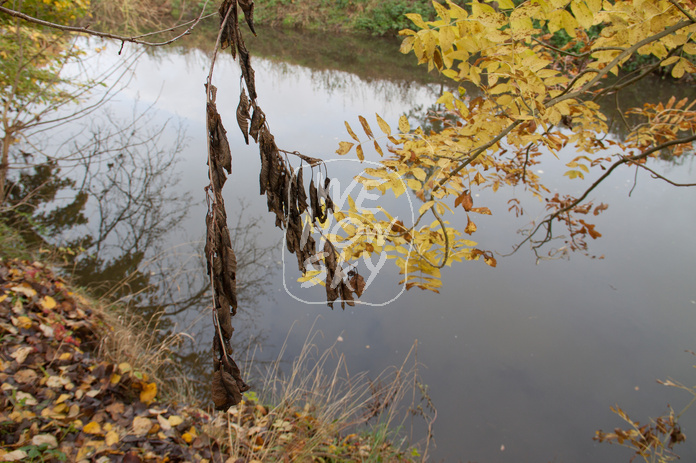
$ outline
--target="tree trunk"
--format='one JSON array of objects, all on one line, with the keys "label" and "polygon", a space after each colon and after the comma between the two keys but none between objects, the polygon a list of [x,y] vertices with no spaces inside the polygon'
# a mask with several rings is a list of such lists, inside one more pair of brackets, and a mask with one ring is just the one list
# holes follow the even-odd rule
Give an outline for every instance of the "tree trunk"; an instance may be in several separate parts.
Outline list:
[{"label": "tree trunk", "polygon": [[9,153],[12,137],[12,132],[6,128],[4,137],[2,139],[2,154],[0,164],[0,207],[4,204],[6,196],[6,181],[9,169]]}]

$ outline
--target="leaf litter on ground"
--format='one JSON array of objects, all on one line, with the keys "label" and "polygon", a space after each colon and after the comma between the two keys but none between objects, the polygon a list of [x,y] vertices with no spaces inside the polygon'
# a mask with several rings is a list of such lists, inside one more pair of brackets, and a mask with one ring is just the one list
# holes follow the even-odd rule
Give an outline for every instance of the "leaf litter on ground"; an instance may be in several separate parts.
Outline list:
[{"label": "leaf litter on ground", "polygon": [[[259,404],[254,393],[247,393],[241,403],[223,412],[208,411],[191,405],[162,400],[155,379],[137,371],[127,362],[116,363],[103,360],[96,353],[103,333],[111,329],[87,298],[71,290],[68,284],[43,263],[14,260],[0,260],[0,380],[2,392],[0,411],[0,461],[143,462],[206,462],[239,463],[258,461],[293,461],[300,456],[307,461],[326,461],[336,459],[359,461],[376,451],[390,456],[386,461],[402,461],[410,458],[386,442],[374,443],[371,437],[327,432],[307,408],[285,404],[274,408]],[[308,454],[306,448],[310,442],[313,450]]]}]

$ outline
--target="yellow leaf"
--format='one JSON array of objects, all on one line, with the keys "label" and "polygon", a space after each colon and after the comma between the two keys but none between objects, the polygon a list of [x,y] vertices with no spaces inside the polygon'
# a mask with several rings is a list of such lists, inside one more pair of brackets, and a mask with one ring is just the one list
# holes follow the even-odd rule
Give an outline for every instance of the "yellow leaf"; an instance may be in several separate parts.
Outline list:
[{"label": "yellow leaf", "polygon": [[672,76],[676,79],[680,79],[684,74],[686,70],[686,61],[684,58],[680,58],[679,62],[677,62],[672,70]]},{"label": "yellow leaf", "polygon": [[366,120],[363,116],[359,116],[359,120],[368,138],[374,138],[374,136],[369,125]]},{"label": "yellow leaf", "polygon": [[63,402],[71,397],[71,395],[67,394],[61,394],[55,403],[57,405],[63,403]]},{"label": "yellow leaf", "polygon": [[346,128],[349,134],[354,140],[359,142],[360,141],[356,134],[354,132],[351,127],[347,121],[344,121]]},{"label": "yellow leaf", "polygon": [[385,155],[384,154],[380,146],[377,142],[376,140],[373,141],[375,149],[380,155],[381,156]]},{"label": "yellow leaf", "polygon": [[110,431],[106,434],[105,441],[105,442],[107,446],[111,446],[119,442],[120,438],[119,439],[119,434],[115,431]]},{"label": "yellow leaf", "polygon": [[409,19],[418,27],[422,29],[426,29],[428,28],[426,24],[423,20],[421,14],[410,13],[405,15],[408,19]]},{"label": "yellow leaf", "polygon": [[154,400],[156,396],[157,392],[157,386],[154,382],[146,385],[143,389],[140,394],[140,401],[147,405],[151,404]]},{"label": "yellow leaf", "polygon": [[502,9],[514,9],[515,7],[514,3],[510,0],[497,0],[499,8]]},{"label": "yellow leaf", "polygon": [[193,437],[189,432],[185,433],[181,436],[184,441],[189,444],[193,441]]},{"label": "yellow leaf", "polygon": [[668,66],[680,60],[680,57],[678,56],[673,56],[663,60],[660,64],[660,66]]},{"label": "yellow leaf", "polygon": [[92,421],[84,426],[82,430],[84,433],[89,434],[99,434],[102,432],[100,424],[94,421]]},{"label": "yellow leaf", "polygon": [[412,170],[412,173],[417,180],[423,181],[427,178],[427,174],[426,173],[423,169],[417,167]]},{"label": "yellow leaf", "polygon": [[376,118],[379,126],[382,131],[385,135],[391,135],[391,129],[389,125],[377,114],[376,113]]},{"label": "yellow leaf", "polygon": [[110,381],[111,385],[115,385],[118,384],[121,378],[121,375],[115,373],[111,375]]},{"label": "yellow leaf", "polygon": [[359,160],[362,161],[364,160],[364,154],[363,149],[361,145],[358,145],[356,148],[356,153]]},{"label": "yellow leaf", "polygon": [[408,118],[404,115],[402,115],[399,120],[399,130],[403,133],[409,133],[410,131],[410,125],[408,121]]},{"label": "yellow leaf", "polygon": [[335,150],[338,155],[344,155],[348,153],[354,145],[353,143],[349,142],[342,141],[340,142],[339,143],[339,149]]},{"label": "yellow leaf", "polygon": [[55,299],[50,296],[44,296],[39,303],[44,310],[50,310],[56,307],[57,303],[56,303]]},{"label": "yellow leaf", "polygon": [[407,179],[406,181],[408,185],[412,190],[416,191],[420,190],[421,186],[422,186],[420,181],[413,179]]},{"label": "yellow leaf", "polygon": [[118,365],[119,371],[120,369],[121,374],[124,374],[132,371],[132,368],[130,364],[126,362],[123,362]]},{"label": "yellow leaf", "polygon": [[169,424],[173,427],[175,427],[182,423],[184,421],[183,420],[180,416],[176,415],[172,415],[168,417]]},{"label": "yellow leaf", "polygon": [[25,316],[21,316],[17,318],[12,317],[11,319],[13,324],[14,325],[20,328],[27,329],[31,328],[32,324],[32,320],[29,318]]},{"label": "yellow leaf", "polygon": [[434,204],[434,200],[430,200],[422,205],[419,209],[419,214],[423,214],[426,210],[430,209]]},{"label": "yellow leaf", "polygon": [[582,0],[576,0],[571,3],[571,10],[579,24],[583,29],[589,29],[593,25],[594,19],[593,13],[590,10],[586,3]]}]

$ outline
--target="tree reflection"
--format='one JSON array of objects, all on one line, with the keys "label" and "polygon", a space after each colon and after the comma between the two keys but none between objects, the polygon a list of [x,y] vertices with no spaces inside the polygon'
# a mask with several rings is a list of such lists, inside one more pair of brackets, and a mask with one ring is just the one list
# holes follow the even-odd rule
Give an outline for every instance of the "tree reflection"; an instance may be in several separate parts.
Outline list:
[{"label": "tree reflection", "polygon": [[[139,319],[135,323],[146,327],[157,326],[154,335],[162,339],[175,332],[190,331],[194,336],[191,344],[172,354],[184,372],[201,378],[209,368],[201,360],[210,346],[198,344],[196,333],[209,329],[209,282],[206,275],[202,241],[177,245],[176,233],[182,232],[180,224],[191,206],[191,196],[177,189],[176,160],[186,143],[181,127],[169,128],[170,121],[152,130],[154,115],[139,114],[131,121],[124,121],[107,114],[103,119],[95,120],[86,133],[61,145],[63,155],[37,162],[44,154],[22,154],[33,166],[20,171],[10,180],[7,201],[0,211],[1,219],[21,232],[26,241],[35,247],[54,252],[76,284],[87,287],[93,295],[106,301],[120,301]],[[230,228],[233,245],[238,250],[239,296],[242,303],[236,324],[243,327],[246,339],[234,338],[237,350],[264,341],[264,333],[256,324],[257,306],[266,294],[276,266],[272,265],[274,246],[261,246],[257,239],[261,230],[261,219],[249,216],[245,201],[240,201],[236,224]]]}]

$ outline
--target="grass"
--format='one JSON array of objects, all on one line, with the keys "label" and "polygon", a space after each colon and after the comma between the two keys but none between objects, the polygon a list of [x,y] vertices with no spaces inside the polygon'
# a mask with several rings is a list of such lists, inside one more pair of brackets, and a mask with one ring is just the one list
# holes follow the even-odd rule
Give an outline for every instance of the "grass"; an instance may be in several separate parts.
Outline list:
[{"label": "grass", "polygon": [[[229,409],[226,419],[231,456],[249,461],[281,461],[288,457],[292,461],[410,461],[427,459],[429,438],[425,439],[422,450],[407,447],[408,438],[403,434],[409,416],[418,415],[416,397],[428,400],[418,394],[420,384],[415,344],[400,366],[388,369],[373,380],[365,373],[351,375],[345,357],[338,351],[336,343],[321,351],[317,346],[321,332],[312,329],[306,338],[302,349],[286,372],[281,368],[287,353],[285,343],[276,360],[264,369],[254,369],[246,374],[251,378],[258,378],[262,386],[260,393],[245,394],[245,402]],[[434,414],[424,418],[432,424]]]}]

